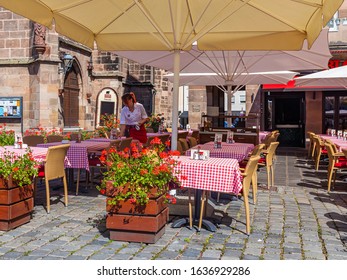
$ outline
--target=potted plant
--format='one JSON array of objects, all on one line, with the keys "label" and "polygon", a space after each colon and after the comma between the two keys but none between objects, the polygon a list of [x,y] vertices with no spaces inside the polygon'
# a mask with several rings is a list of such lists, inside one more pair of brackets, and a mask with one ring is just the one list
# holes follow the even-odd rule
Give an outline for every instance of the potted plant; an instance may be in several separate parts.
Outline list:
[{"label": "potted plant", "polygon": [[164,124],[165,118],[164,119],[163,114],[158,114],[156,115],[152,115],[152,116],[147,119],[149,120],[145,123],[145,127],[148,128],[152,128],[154,132],[158,132],[160,127],[160,126]]},{"label": "potted plant", "polygon": [[15,139],[15,134],[14,130],[8,130],[6,129],[6,125],[4,122],[4,124],[0,126],[0,146],[14,145]]},{"label": "potted plant", "polygon": [[36,128],[32,128],[28,129],[24,132],[24,136],[29,136],[34,135],[43,136],[44,138],[44,142],[47,143],[47,136],[52,135],[63,135],[63,131],[62,128],[50,128],[52,129],[45,128],[40,125]]},{"label": "potted plant", "polygon": [[116,131],[119,127],[119,124],[120,122],[114,114],[103,114],[100,119],[100,125],[96,130],[95,132],[98,136],[103,137],[110,138],[111,134],[111,131],[115,129]]},{"label": "potted plant", "polygon": [[104,151],[102,155],[101,160],[107,168],[101,186],[97,187],[101,193],[107,196],[106,208],[108,212],[106,220],[106,226],[110,231],[110,239],[117,240],[150,243],[155,243],[165,231],[165,225],[168,219],[168,210],[167,203],[176,201],[168,193],[171,188],[179,187],[180,183],[177,178],[174,168],[178,163],[172,156],[179,155],[179,151],[172,151],[168,150],[169,142],[164,145],[159,138],[155,138],[151,142],[149,147],[145,148],[139,147],[135,144],[131,145],[131,149],[127,148],[122,151],[117,151],[111,148],[108,152]]},{"label": "potted plant", "polygon": [[10,230],[23,224],[28,222],[31,218],[31,214],[33,210],[34,204],[33,194],[34,192],[34,180],[38,173],[38,166],[32,156],[31,150],[28,148],[25,154],[21,155],[16,155],[14,152],[3,151],[0,160],[0,230]]}]

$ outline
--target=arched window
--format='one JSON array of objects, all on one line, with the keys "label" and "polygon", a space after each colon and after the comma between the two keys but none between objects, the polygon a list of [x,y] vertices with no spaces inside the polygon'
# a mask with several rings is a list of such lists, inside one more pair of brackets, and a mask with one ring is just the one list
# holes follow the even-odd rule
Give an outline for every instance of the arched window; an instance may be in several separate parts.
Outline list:
[{"label": "arched window", "polygon": [[80,91],[78,83],[78,78],[77,73],[74,67],[66,75],[64,86],[63,109],[63,115],[64,127],[79,127],[79,91]]}]

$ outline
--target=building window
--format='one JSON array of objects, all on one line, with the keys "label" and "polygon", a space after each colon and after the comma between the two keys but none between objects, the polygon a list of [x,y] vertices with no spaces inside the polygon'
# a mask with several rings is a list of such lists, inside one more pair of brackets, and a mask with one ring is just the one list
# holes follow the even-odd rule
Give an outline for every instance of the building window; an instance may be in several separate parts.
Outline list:
[{"label": "building window", "polygon": [[340,92],[338,93],[326,93],[324,98],[323,111],[323,133],[325,133],[328,128],[339,130],[343,130],[347,129],[347,92]]},{"label": "building window", "polygon": [[246,96],[244,95],[240,95],[240,103],[246,103]]},{"label": "building window", "polygon": [[339,17],[338,16],[338,12],[336,12],[333,17],[328,23],[327,25],[329,28],[329,32],[334,31],[338,31],[338,27],[341,23],[341,21]]}]

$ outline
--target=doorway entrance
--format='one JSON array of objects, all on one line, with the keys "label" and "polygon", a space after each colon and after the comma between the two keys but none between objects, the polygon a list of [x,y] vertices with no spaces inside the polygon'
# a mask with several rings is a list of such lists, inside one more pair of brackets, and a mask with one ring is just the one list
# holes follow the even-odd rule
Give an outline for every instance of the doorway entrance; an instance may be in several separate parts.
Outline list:
[{"label": "doorway entrance", "polygon": [[280,146],[295,147],[305,147],[305,113],[304,115],[305,101],[304,92],[281,93],[279,92],[265,92],[265,130],[271,131],[274,130],[279,130],[280,134],[278,141],[280,142]]}]

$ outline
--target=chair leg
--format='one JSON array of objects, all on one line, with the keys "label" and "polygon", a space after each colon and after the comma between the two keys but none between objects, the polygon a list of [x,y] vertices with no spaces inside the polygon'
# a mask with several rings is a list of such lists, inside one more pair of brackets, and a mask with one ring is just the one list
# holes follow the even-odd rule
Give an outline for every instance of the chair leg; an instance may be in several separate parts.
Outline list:
[{"label": "chair leg", "polygon": [[312,149],[311,154],[311,158],[314,159],[315,155],[315,145],[314,143]]},{"label": "chair leg", "polygon": [[257,202],[257,175],[256,170],[255,170],[252,176],[252,182],[253,198],[253,203],[256,204]]},{"label": "chair leg", "polygon": [[333,182],[332,187],[334,190],[335,186],[335,183],[336,179],[337,169],[335,169],[334,171],[333,178]]},{"label": "chair leg", "polygon": [[218,192],[217,195],[217,201],[219,204],[220,196],[220,192]]},{"label": "chair leg", "polygon": [[198,229],[200,231],[202,226],[203,214],[204,210],[204,206],[206,198],[206,192],[205,189],[202,193],[201,198],[201,204],[200,215]]},{"label": "chair leg", "polygon": [[243,187],[243,191],[244,205],[245,209],[246,223],[246,232],[248,236],[250,233],[250,213],[248,197],[248,192],[245,187],[244,185]]},{"label": "chair leg", "polygon": [[67,181],[66,176],[63,176],[64,193],[64,202],[66,208],[68,205],[68,192]]},{"label": "chair leg", "polygon": [[276,185],[274,183],[274,167],[275,166],[271,165],[271,172],[272,182],[272,186]]},{"label": "chair leg", "polygon": [[333,172],[333,166],[332,168],[329,164],[328,171],[328,194],[330,191],[332,178]]},{"label": "chair leg", "polygon": [[46,203],[47,213],[50,213],[50,192],[49,183],[49,179],[48,181],[45,177],[46,193]]},{"label": "chair leg", "polygon": [[320,156],[321,158],[321,153],[318,153],[317,158],[316,156],[315,169],[317,172],[319,168]]},{"label": "chair leg", "polygon": [[266,167],[267,175],[268,189],[272,188],[271,187],[270,176],[270,166],[267,165]]}]

